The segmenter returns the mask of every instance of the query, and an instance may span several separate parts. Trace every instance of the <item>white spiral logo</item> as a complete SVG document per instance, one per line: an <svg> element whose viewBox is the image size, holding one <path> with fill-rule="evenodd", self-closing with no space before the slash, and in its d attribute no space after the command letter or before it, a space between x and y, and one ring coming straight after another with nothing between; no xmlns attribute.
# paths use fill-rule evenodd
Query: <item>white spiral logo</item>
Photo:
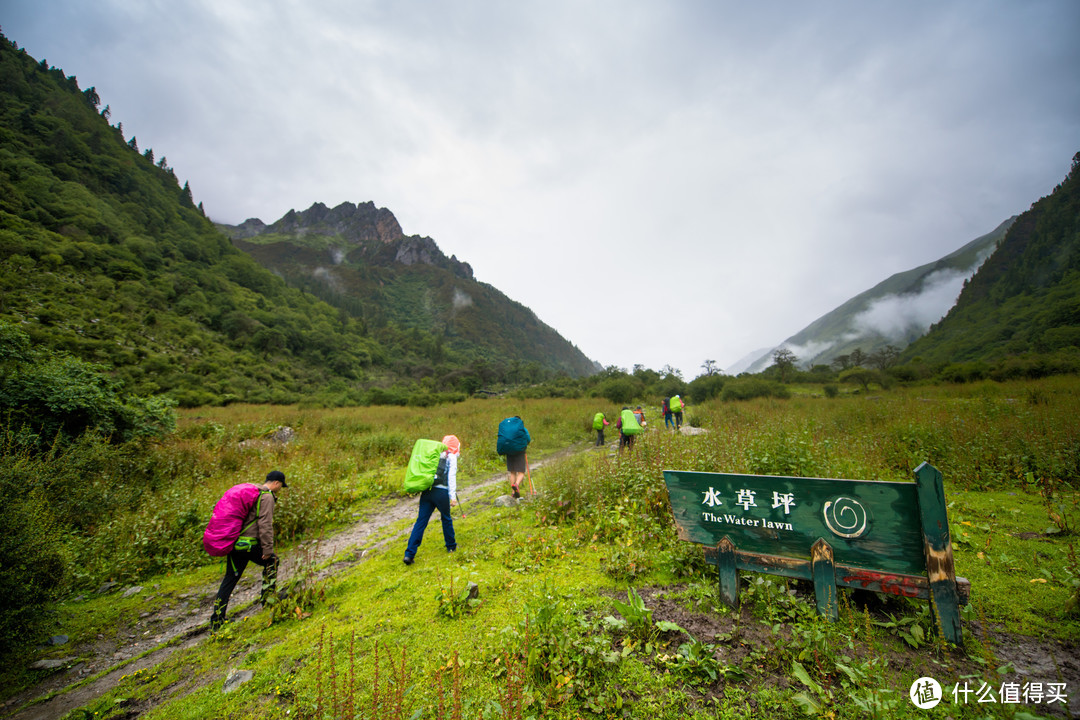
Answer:
<svg viewBox="0 0 1080 720"><path fill-rule="evenodd" d="M867 512L859 502L845 496L824 503L823 512L824 521L829 530L839 537L851 539L860 537L866 532L868 520Z"/></svg>

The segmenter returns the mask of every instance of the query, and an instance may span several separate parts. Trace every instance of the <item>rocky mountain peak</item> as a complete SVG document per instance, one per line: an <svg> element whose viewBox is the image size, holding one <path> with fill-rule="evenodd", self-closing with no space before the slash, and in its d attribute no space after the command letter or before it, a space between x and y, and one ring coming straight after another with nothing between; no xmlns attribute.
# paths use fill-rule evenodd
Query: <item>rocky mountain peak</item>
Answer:
<svg viewBox="0 0 1080 720"><path fill-rule="evenodd" d="M265 229L266 233L303 235L312 234L340 236L352 246L373 242L388 244L405 236L400 225L391 211L385 208L377 208L372 201L358 204L344 202L331 209L318 201L302 212L291 210L279 220Z"/></svg>

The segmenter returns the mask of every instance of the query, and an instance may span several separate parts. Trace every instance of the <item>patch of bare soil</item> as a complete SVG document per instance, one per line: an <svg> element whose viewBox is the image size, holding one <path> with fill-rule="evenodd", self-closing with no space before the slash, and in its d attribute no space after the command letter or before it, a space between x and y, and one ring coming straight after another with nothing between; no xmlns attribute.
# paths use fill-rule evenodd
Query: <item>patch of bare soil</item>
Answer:
<svg viewBox="0 0 1080 720"><path fill-rule="evenodd" d="M72 647L66 662L33 687L6 700L0 708L0 715L7 720L51 720L90 703L116 686L122 676L158 665L178 650L200 643L208 635L208 623L217 586L216 582L169 599L159 610L143 614L133 625L119 630L111 640L101 636ZM344 530L327 537L306 542L281 555L279 578L289 578L301 562L319 565L339 555L343 558L322 569L316 577L323 579L363 561L369 552L403 536L402 532L373 543L371 539L387 527L416 515L416 499L404 498L387 504L384 508ZM231 598L229 620L234 621L255 614L260 608L256 603L262 577L255 567L242 577ZM468 511L467 495L507 480L504 473L497 473L462 488L463 507ZM580 451L581 447L573 447L531 464L534 469ZM197 689L171 690L170 697Z"/></svg>
<svg viewBox="0 0 1080 720"><path fill-rule="evenodd" d="M647 606L653 610L653 620L675 622L700 642L718 644L714 656L720 663L743 668L750 662L764 678L757 684L785 688L790 687L790 667L773 667L769 658L781 656L768 651L791 640L789 631L783 626L775 635L771 628L752 615L748 604L743 604L739 614L700 613L689 610L671 597L686 589L684 585L638 589ZM1011 665L1012 669L1003 675L994 674L993 697L1001 704L1000 689L1002 683L1015 683L1021 688L1027 683L1040 683L1047 695L1050 683L1065 683L1067 702L1024 704L1023 698L1012 707L1055 717L1075 717L1080 715L1080 645L1052 639L1021 636L991 628L986 634L977 622L970 629L984 643L992 647L993 663L998 667ZM897 641L882 652L891 670L936 678L942 686L946 703L953 701L952 691L957 679L966 676L975 676L968 681L972 692L968 702L977 703L975 692L986 674L985 666L959 652L939 661L950 667L947 671L934 660L934 653L925 647L916 649ZM722 679L710 687L702 688L698 696L704 702L710 697L723 698L728 683ZM909 688L895 688L906 703ZM814 603L812 592L803 601Z"/></svg>

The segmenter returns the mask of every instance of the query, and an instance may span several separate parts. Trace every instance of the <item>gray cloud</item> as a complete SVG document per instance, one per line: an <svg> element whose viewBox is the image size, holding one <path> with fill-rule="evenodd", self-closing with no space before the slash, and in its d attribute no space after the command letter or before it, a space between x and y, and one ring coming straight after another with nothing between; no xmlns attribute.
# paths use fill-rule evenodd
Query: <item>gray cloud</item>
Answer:
<svg viewBox="0 0 1080 720"><path fill-rule="evenodd" d="M692 377L706 357L728 365L751 348L769 346L893 273L938 259L1026 208L1065 176L1080 133L1080 88L1073 76L1080 63L1080 5L1070 0L990 4L973 0L934 4L671 2L307 2L276 0L164 2L7 0L2 21L6 36L97 89L127 133L164 156L217 221L275 220L291 208L371 200L394 211L407 234L431 235L444 251L470 263L479 279L501 288L604 365L676 366Z"/></svg>

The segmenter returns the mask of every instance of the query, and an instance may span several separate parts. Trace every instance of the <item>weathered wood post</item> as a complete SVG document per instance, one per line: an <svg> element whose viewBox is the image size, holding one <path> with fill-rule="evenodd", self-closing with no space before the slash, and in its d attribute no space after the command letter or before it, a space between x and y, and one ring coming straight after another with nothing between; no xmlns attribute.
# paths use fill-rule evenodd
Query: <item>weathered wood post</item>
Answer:
<svg viewBox="0 0 1080 720"><path fill-rule="evenodd" d="M957 645L963 645L953 554L945 501L942 474L935 468L924 461L915 471L917 491L923 536L923 546L928 579L934 607L940 621L943 634L947 640Z"/></svg>
<svg viewBox="0 0 1080 720"><path fill-rule="evenodd" d="M839 619L835 571L832 547L822 538L818 538L811 548L811 564L816 598L817 610L819 614L835 621Z"/></svg>
<svg viewBox="0 0 1080 720"><path fill-rule="evenodd" d="M718 560L719 590L721 599L730 607L734 609L738 609L739 576L737 567L736 548L729 536L725 535L717 545Z"/></svg>

